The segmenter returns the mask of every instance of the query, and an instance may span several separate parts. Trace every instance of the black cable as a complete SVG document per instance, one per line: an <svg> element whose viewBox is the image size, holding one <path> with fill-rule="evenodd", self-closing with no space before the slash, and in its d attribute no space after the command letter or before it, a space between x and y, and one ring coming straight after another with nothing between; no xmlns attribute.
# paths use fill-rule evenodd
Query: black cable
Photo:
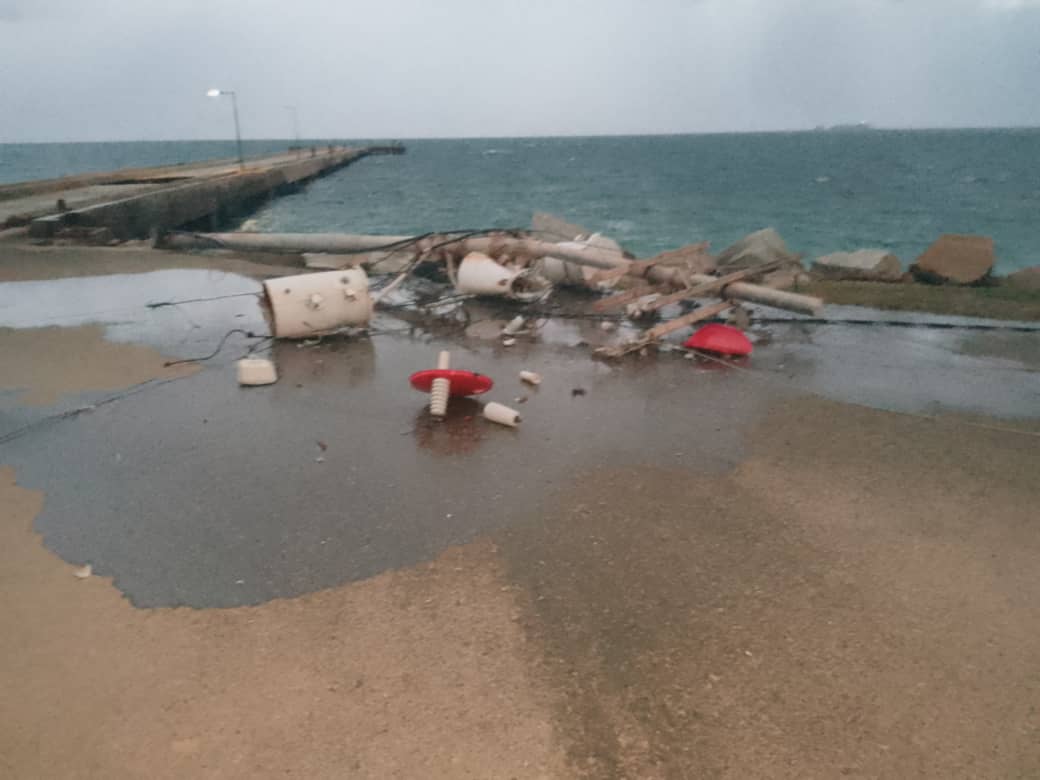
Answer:
<svg viewBox="0 0 1040 780"><path fill-rule="evenodd" d="M101 400L95 403L68 410L46 417L4 434L0 435L0 445L6 444L29 433L34 430L47 424L75 417L137 394L147 389L190 378L190 375L174 377L162 380L148 380L133 386L127 390Z"/></svg>
<svg viewBox="0 0 1040 780"><path fill-rule="evenodd" d="M245 330L236 328L229 331L223 336L215 350L211 353L202 357L188 358L165 362L163 367L168 367L187 363L202 362L209 360L216 356L222 349L225 343L230 336L237 333L241 334L248 338L260 338L266 340L272 337L253 333Z"/></svg>
<svg viewBox="0 0 1040 780"><path fill-rule="evenodd" d="M203 298L189 299L158 302L145 304L145 308L154 309L165 307L169 307L183 304L203 302L209 302L249 296L258 296L262 293L258 292L248 292Z"/></svg>

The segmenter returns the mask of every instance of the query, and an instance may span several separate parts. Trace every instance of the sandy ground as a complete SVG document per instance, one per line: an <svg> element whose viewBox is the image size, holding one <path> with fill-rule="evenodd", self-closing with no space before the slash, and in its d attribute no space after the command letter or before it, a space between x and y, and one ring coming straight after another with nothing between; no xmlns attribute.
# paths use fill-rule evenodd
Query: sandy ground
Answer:
<svg viewBox="0 0 1040 780"><path fill-rule="evenodd" d="M433 563L407 571L389 573L357 585L254 608L201 611L189 609L135 610L105 578L76 579L72 568L43 549L30 526L45 497L17 486L10 469L0 472L0 558L2 562L0 614L0 776L12 778L249 778L290 776L308 778L492 778L565 776L541 688L531 681L515 599L490 542L448 551Z"/></svg>
<svg viewBox="0 0 1040 780"><path fill-rule="evenodd" d="M168 359L149 347L131 344L115 344L104 339L104 329L96 324L73 328L53 327L26 329L0 328L0 365L18 368L0 373L0 390L20 390L20 402L27 405L44 406L52 405L66 393L122 389L151 380L188 376L198 370L198 365L186 364L165 367Z"/></svg>
<svg viewBox="0 0 1040 780"><path fill-rule="evenodd" d="M1032 777L1040 774L1040 542L1036 534L1037 438L945 421L939 423L805 399L777 409L755 431L750 458L723 478L646 467L596 472L576 479L551 511L421 566L300 598L229 610L134 610L105 579L77 580L71 567L44 550L30 526L45 497L17 486L9 469L0 483L2 551L0 757L9 777L629 777Z"/></svg>
<svg viewBox="0 0 1040 780"><path fill-rule="evenodd" d="M225 383L221 369L205 370L156 392L161 401L62 423L0 452L0 772L3 778L685 778L1024 778L1040 776L1040 552L1037 519L1040 428L1036 421L942 414L929 418L877 410L707 374L681 374L669 363L608 377L563 353L552 366L558 381L584 379L591 392L550 423L565 435L543 436L538 411L570 403L569 383L530 401L525 440L493 435L429 456L423 438L390 437L385 451L418 485L348 483L334 443L323 466L341 469L340 494L369 491L395 510L378 521L421 536L422 526L403 517L437 504L443 493L472 512L503 515L465 543L441 548L426 560L301 595L232 608L135 608L109 576L75 577L78 560L53 554L33 527L49 510L75 514L74 486L92 472L70 473L66 450L113 447L142 463L156 490L172 479L192 490L172 493L164 524L202 510L215 526L229 519L239 496L198 492L199 473L180 469L183 460L232 480L234 461L219 450L224 428L204 435L179 409L202 409ZM91 327L0 332L0 349L18 350L19 388L34 398L130 384L161 373L162 355L149 347L105 342ZM356 377L362 353L291 350L279 359L309 385L282 382L272 395L248 396L276 424L276 411L298 421L307 409L402 372L392 356L410 348L382 342ZM522 485L554 485L543 501L530 503L465 494L451 476L466 464L497 464ZM299 489L280 525L306 537L308 512L326 501L309 439L306 461L288 460ZM108 356L97 371L21 371L33 363L22 334L35 334L40 356L73 347ZM161 583L175 561L161 557L111 559L156 570L115 574ZM103 499L127 492L128 467L120 464L102 484L76 488ZM574 431L598 421L604 432L572 450L560 449ZM176 447L175 428L189 426L182 449L153 461L151 439ZM291 455L293 442L274 426L265 437ZM244 546L222 558L230 570L254 554ZM145 493L134 494L134 512L159 512ZM121 272L141 260L128 251L109 260ZM234 393L217 405L236 430ZM372 432L402 422L378 412ZM656 420L660 426L644 443L634 432ZM529 463L541 461L559 478L551 483ZM255 455L241 467L255 473L266 466ZM1027 371L1016 369L1002 381L1025 383ZM141 533L165 533L141 516ZM2 464L31 464L25 474Z"/></svg>

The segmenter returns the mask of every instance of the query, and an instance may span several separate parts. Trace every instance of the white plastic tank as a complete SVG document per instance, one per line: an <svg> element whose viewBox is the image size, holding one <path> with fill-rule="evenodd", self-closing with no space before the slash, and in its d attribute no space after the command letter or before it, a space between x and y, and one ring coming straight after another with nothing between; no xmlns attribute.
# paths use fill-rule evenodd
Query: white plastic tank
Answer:
<svg viewBox="0 0 1040 780"><path fill-rule="evenodd" d="M360 268L269 279L263 283L271 315L273 335L278 338L307 338L348 326L359 327L367 325L372 318L373 304L369 291L367 274Z"/></svg>

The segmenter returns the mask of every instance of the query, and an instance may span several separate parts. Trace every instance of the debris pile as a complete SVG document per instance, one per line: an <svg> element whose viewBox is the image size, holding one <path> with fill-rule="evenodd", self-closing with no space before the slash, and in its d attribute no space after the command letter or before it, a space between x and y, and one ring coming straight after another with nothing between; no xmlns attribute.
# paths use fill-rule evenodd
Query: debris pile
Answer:
<svg viewBox="0 0 1040 780"><path fill-rule="evenodd" d="M800 256L790 252L775 229L757 231L713 258L706 243L693 243L643 260L634 257L613 240L546 214L535 214L531 229L462 231L408 237L341 234L174 233L163 237L159 245L180 248L296 253L307 266L334 270L268 281L264 284L275 338L311 338L344 326L365 327L374 308L402 308L394 293L406 280L441 287L439 300L496 299L532 311L546 304L557 290L573 290L580 296L599 295L589 313L605 319L604 336L623 322L628 325L595 351L602 358L616 358L656 346L666 336L734 311L734 322L748 319L741 305L754 304L811 315L818 314L824 304L820 299L790 291L805 275ZM502 346L509 346L528 333L531 321L537 317L515 314L500 332ZM367 275L395 277L370 295Z"/></svg>

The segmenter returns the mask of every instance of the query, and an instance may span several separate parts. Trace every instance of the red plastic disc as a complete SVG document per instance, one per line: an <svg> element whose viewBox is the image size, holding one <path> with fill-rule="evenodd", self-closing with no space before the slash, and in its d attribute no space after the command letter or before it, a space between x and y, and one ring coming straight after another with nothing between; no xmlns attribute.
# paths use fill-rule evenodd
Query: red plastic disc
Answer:
<svg viewBox="0 0 1040 780"><path fill-rule="evenodd" d="M743 332L736 328L723 324L714 323L703 326L684 343L685 348L724 355L743 356L750 355L753 350L753 345Z"/></svg>
<svg viewBox="0 0 1040 780"><path fill-rule="evenodd" d="M434 379L443 377L450 381L450 396L467 396L483 394L490 390L493 386L493 382L490 377L473 372L461 370L447 370L432 369L417 372L411 375L410 380L412 387L422 392L430 392Z"/></svg>

